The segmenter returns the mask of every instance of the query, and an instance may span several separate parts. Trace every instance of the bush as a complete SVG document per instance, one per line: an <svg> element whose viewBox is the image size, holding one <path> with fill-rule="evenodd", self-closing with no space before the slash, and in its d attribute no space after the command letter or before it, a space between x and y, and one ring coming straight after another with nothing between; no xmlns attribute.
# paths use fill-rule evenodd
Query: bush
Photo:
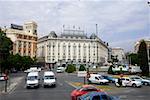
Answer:
<svg viewBox="0 0 150 100"><path fill-rule="evenodd" d="M84 65L80 65L79 71L86 71L86 69Z"/></svg>
<svg viewBox="0 0 150 100"><path fill-rule="evenodd" d="M76 71L76 67L75 66L70 64L70 65L67 66L66 71L66 72L70 73L74 73L72 72Z"/></svg>
<svg viewBox="0 0 150 100"><path fill-rule="evenodd" d="M111 65L108 70L108 74L113 74L113 70L112 69L113 65Z"/></svg>

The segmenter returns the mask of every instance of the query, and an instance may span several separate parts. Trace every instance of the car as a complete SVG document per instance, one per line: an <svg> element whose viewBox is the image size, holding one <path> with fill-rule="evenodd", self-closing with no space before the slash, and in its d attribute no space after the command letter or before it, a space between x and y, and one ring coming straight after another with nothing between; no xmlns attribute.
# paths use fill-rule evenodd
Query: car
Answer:
<svg viewBox="0 0 150 100"><path fill-rule="evenodd" d="M5 76L4 75L0 75L0 81L4 81L5 80Z"/></svg>
<svg viewBox="0 0 150 100"><path fill-rule="evenodd" d="M8 79L9 78L5 75L7 74L1 73L0 73L0 81L4 81Z"/></svg>
<svg viewBox="0 0 150 100"><path fill-rule="evenodd" d="M134 80L129 78L130 77L124 77L120 78L123 88L124 87L130 86L133 87L141 87L142 85L143 84L139 81ZM116 81L115 84L117 86L119 86L118 81Z"/></svg>
<svg viewBox="0 0 150 100"><path fill-rule="evenodd" d="M63 67L58 67L56 71L57 73L61 73L65 71L65 68Z"/></svg>
<svg viewBox="0 0 150 100"><path fill-rule="evenodd" d="M141 81L143 85L145 85L150 86L150 80L146 78L143 78L139 76L130 76L130 78L137 81Z"/></svg>
<svg viewBox="0 0 150 100"><path fill-rule="evenodd" d="M43 86L44 88L48 86L54 86L55 88L56 84L56 78L55 74L51 71L46 71L44 72L43 81Z"/></svg>
<svg viewBox="0 0 150 100"><path fill-rule="evenodd" d="M99 89L98 90L95 86L91 85L84 85L81 87L76 89L71 92L71 100L77 100L78 97L82 95L87 94L89 92L95 91L98 92L103 92L103 90Z"/></svg>
<svg viewBox="0 0 150 100"><path fill-rule="evenodd" d="M79 99L76 100L120 100L119 97L111 96L104 92L90 92L88 93L83 95L77 98Z"/></svg>
<svg viewBox="0 0 150 100"><path fill-rule="evenodd" d="M26 80L26 86L27 90L29 88L39 88L39 85L40 81L39 83L40 78L39 77L39 73L37 72L32 72L28 73Z"/></svg>
<svg viewBox="0 0 150 100"><path fill-rule="evenodd" d="M113 76L104 75L100 75L105 79L106 79L111 83L116 83L114 82L118 79L111 77Z"/></svg>
<svg viewBox="0 0 150 100"><path fill-rule="evenodd" d="M88 80L89 83L104 84L106 84L110 82L108 80L103 78L101 75L97 74L90 74L90 76Z"/></svg>

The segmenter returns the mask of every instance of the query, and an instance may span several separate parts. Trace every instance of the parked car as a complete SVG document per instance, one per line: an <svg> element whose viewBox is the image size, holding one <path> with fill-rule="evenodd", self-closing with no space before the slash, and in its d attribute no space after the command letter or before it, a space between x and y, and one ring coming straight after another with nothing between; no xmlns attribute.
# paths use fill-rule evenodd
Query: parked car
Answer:
<svg viewBox="0 0 150 100"><path fill-rule="evenodd" d="M83 95L77 98L79 99L76 100L120 100L119 97L111 96L107 94L104 92L90 92L88 93Z"/></svg>
<svg viewBox="0 0 150 100"><path fill-rule="evenodd" d="M129 78L130 77L122 77L121 80L123 88L124 87L128 86L135 87L141 87L142 85L143 84L139 81L134 80ZM119 87L120 83L119 85L117 80L115 83L117 87L118 85Z"/></svg>
<svg viewBox="0 0 150 100"><path fill-rule="evenodd" d="M51 71L46 71L44 72L43 81L43 85L44 87L49 86L56 86L56 78L55 74Z"/></svg>
<svg viewBox="0 0 150 100"><path fill-rule="evenodd" d="M143 85L148 85L146 86L150 85L150 80L145 78L143 78L139 76L130 76L130 78L136 81L141 81Z"/></svg>
<svg viewBox="0 0 150 100"><path fill-rule="evenodd" d="M104 84L106 84L110 82L108 80L103 78L101 75L97 74L90 74L90 78L88 80L89 83Z"/></svg>
<svg viewBox="0 0 150 100"><path fill-rule="evenodd" d="M28 74L26 80L26 88L38 88L39 86L39 80L40 80L38 72L31 72L29 73Z"/></svg>
<svg viewBox="0 0 150 100"><path fill-rule="evenodd" d="M73 100L77 100L78 97L82 95L87 94L89 92L95 91L98 92L103 92L103 90L98 89L92 85L83 85L83 86L79 88L72 91L71 94L71 99Z"/></svg>
<svg viewBox="0 0 150 100"><path fill-rule="evenodd" d="M111 83L116 83L114 82L118 79L111 77L113 76L101 75L104 79L106 79Z"/></svg>
<svg viewBox="0 0 150 100"><path fill-rule="evenodd" d="M4 74L0 74L0 81L4 81L5 79L5 75Z"/></svg>
<svg viewBox="0 0 150 100"><path fill-rule="evenodd" d="M140 68L140 66L130 66L128 70L130 74L131 73L132 74L141 73L142 71Z"/></svg>
<svg viewBox="0 0 150 100"><path fill-rule="evenodd" d="M65 68L63 67L58 67L56 71L57 73L61 73L65 71Z"/></svg>

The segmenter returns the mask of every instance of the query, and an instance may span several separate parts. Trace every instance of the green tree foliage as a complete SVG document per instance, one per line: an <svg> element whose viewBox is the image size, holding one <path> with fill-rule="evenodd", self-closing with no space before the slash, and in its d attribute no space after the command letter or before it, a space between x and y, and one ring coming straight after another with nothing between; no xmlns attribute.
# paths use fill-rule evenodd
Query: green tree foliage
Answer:
<svg viewBox="0 0 150 100"><path fill-rule="evenodd" d="M86 71L86 69L84 65L80 65L79 71Z"/></svg>
<svg viewBox="0 0 150 100"><path fill-rule="evenodd" d="M69 64L66 69L66 72L70 73L74 73L72 72L76 71L76 69L75 65L71 64Z"/></svg>
<svg viewBox="0 0 150 100"><path fill-rule="evenodd" d="M147 76L149 75L149 71L148 58L147 49L145 41L144 40L142 41L141 42L139 46L138 57L139 61L139 65L142 71L142 75Z"/></svg>
<svg viewBox="0 0 150 100"><path fill-rule="evenodd" d="M115 56L111 55L112 62L118 62L119 60L118 59L118 55Z"/></svg>
<svg viewBox="0 0 150 100"><path fill-rule="evenodd" d="M139 65L138 56L138 54L134 53L132 53L128 55L129 61L131 65L135 65L135 64Z"/></svg>
<svg viewBox="0 0 150 100"><path fill-rule="evenodd" d="M8 62L7 64L7 59L10 54L10 52L13 48L13 42L9 39L11 38L7 38L5 33L0 29L0 71L5 71L3 70L9 69Z"/></svg>
<svg viewBox="0 0 150 100"><path fill-rule="evenodd" d="M30 66L34 64L34 61L31 57L27 56L21 56L18 54L14 55L10 55L8 59L8 61L10 68L14 68L18 70L24 70L30 68Z"/></svg>
<svg viewBox="0 0 150 100"><path fill-rule="evenodd" d="M111 65L108 70L108 74L114 74L113 70L112 69L113 65Z"/></svg>

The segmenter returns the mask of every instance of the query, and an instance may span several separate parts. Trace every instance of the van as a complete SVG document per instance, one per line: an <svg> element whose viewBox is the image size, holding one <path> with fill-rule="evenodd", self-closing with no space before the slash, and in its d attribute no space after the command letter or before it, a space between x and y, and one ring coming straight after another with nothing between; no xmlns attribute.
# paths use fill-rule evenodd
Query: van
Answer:
<svg viewBox="0 0 150 100"><path fill-rule="evenodd" d="M58 67L56 71L58 73L63 73L65 70L65 68L63 67Z"/></svg>
<svg viewBox="0 0 150 100"><path fill-rule="evenodd" d="M28 74L26 80L26 88L38 88L39 86L39 82L40 78L39 77L39 73L37 72L31 72L29 73Z"/></svg>
<svg viewBox="0 0 150 100"><path fill-rule="evenodd" d="M106 84L110 82L108 80L103 78L101 75L97 74L90 74L90 78L88 80L89 83L104 84Z"/></svg>
<svg viewBox="0 0 150 100"><path fill-rule="evenodd" d="M43 87L45 88L47 86L54 86L55 88L56 84L56 78L55 74L51 71L46 71L44 72L43 81Z"/></svg>

